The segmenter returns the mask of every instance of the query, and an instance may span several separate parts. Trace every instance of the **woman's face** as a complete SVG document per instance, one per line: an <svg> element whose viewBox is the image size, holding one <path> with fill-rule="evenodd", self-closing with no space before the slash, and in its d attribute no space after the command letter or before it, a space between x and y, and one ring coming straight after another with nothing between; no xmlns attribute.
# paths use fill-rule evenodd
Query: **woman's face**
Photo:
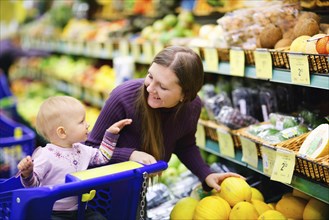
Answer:
<svg viewBox="0 0 329 220"><path fill-rule="evenodd" d="M176 75L172 70L168 68L155 63L152 63L148 71L148 73L144 83L147 89L148 94L149 94L147 99L148 105L152 108L170 108L176 106L183 98L182 89L178 83L179 81Z"/></svg>

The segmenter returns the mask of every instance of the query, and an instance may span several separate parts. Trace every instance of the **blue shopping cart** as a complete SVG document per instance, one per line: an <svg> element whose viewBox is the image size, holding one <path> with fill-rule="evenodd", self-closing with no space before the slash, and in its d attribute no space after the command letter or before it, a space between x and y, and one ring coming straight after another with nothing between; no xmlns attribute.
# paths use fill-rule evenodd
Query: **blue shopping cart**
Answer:
<svg viewBox="0 0 329 220"><path fill-rule="evenodd" d="M3 112L0 112L0 178L8 178L14 175L17 171L17 165L19 161L27 155L31 155L34 149L35 145L35 136L36 138L35 132L28 127L22 124L15 121L11 118L7 117Z"/></svg>
<svg viewBox="0 0 329 220"><path fill-rule="evenodd" d="M86 206L91 209L99 212L104 215L107 219L124 220L139 218L142 211L139 207L145 198L148 180L148 176L167 169L167 163L163 161L158 161L157 163L149 165L143 165L139 163L131 161L124 162L90 169L66 175L66 183L50 187L23 188L20 183L20 179L13 177L0 183L0 219L17 220L45 220L50 219L51 212L54 202L60 199L71 196L78 196L83 200L79 205L79 213L84 210ZM82 219L84 215L79 215Z"/></svg>

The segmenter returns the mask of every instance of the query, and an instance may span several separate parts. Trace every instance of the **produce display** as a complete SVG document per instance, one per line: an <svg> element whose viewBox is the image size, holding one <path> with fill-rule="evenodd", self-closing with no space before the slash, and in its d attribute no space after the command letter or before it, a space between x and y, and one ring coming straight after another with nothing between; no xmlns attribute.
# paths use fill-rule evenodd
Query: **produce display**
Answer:
<svg viewBox="0 0 329 220"><path fill-rule="evenodd" d="M192 197L187 196L177 201L171 211L170 218L171 220L175 220L184 219L226 219L230 220L237 219L256 219L260 220L273 219L279 220L296 219L301 219L306 220L315 219L322 220L326 219L329 214L329 205L321 201L295 190L291 192L283 194L281 198L275 203L267 203L263 199L262 193L258 190L256 192L262 196L253 197L252 188L245 180L234 177L228 177L221 184L221 193L214 192L210 195L206 196L200 200L196 200Z"/></svg>

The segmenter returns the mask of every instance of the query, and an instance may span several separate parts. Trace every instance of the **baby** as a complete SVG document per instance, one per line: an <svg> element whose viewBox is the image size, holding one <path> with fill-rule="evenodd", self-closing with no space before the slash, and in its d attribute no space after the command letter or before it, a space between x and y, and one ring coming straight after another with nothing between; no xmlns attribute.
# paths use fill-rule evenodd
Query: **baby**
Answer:
<svg viewBox="0 0 329 220"><path fill-rule="evenodd" d="M99 149L90 147L82 144L87 138L89 125L86 121L86 113L83 104L78 100L69 96L55 96L49 98L43 102L39 110L36 120L36 126L37 132L50 142L44 147L39 149L33 161L30 155L22 159L17 166L21 174L20 176L23 187L51 186L64 183L67 174L87 169L90 166L95 166L107 164L111 158L114 149L118 140L120 131L124 126L128 125L133 121L130 119L124 119L117 122L107 129ZM69 218L74 219L77 214L78 202L77 197L69 197L56 201L53 207L52 219L62 219ZM86 220L89 216L94 219L95 215L101 215L90 210L86 210ZM97 219L105 219L101 216L96 216Z"/></svg>

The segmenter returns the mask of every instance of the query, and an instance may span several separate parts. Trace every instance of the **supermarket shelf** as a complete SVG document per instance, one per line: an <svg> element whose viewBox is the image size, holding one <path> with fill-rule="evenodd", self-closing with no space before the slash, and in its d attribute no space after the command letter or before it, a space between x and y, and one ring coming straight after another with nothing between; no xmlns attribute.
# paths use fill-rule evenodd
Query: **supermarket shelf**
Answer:
<svg viewBox="0 0 329 220"><path fill-rule="evenodd" d="M329 90L329 75L328 75L311 74L310 79L310 85L298 85L300 86L304 86L316 88ZM289 84L293 84L291 81L291 76L290 71L286 70L277 69L273 69L273 75L271 80L268 81L279 83ZM216 72L216 73L224 75L231 75L230 72L230 66L229 62L220 62L218 66L218 72ZM248 78L257 79L256 75L256 71L254 66L246 66L245 69L245 75L244 77Z"/></svg>
<svg viewBox="0 0 329 220"><path fill-rule="evenodd" d="M285 184L291 187L299 190L326 203L329 204L329 188L316 182L311 181L301 177L294 175L292 179L291 185ZM267 175L263 173L263 168L262 161L259 157L258 165L258 168L253 167L242 161L242 151L240 150L235 149L235 157L233 158L220 154L220 150L217 142L207 139L205 148L201 148L207 151L220 157L240 165L244 166L261 174L267 176Z"/></svg>

